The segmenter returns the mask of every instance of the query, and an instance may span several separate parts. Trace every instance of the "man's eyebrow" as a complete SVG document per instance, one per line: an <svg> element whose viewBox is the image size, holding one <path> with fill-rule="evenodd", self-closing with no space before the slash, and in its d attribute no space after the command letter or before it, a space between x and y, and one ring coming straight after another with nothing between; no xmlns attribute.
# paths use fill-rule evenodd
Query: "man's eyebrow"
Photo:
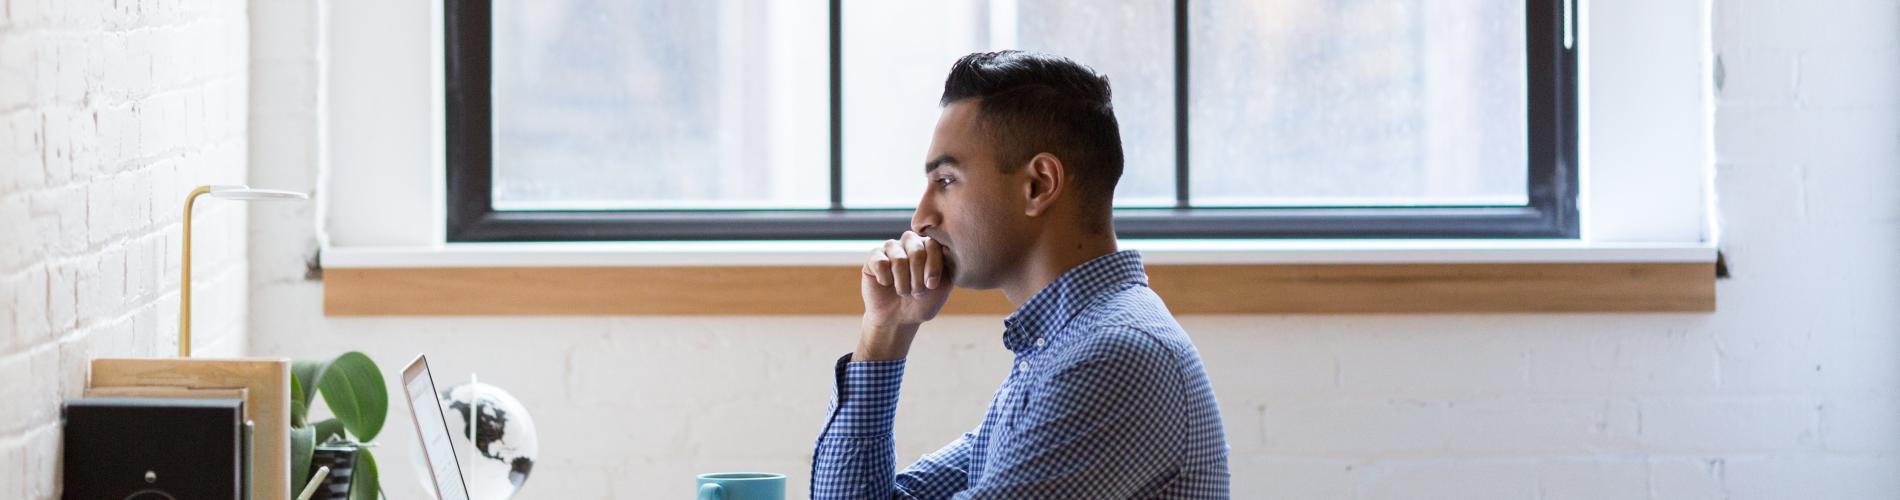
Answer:
<svg viewBox="0 0 1900 500"><path fill-rule="evenodd" d="M933 159L929 160L926 164L925 169L926 174L934 171L941 166L946 164L953 165L959 164L956 158L949 154L942 154Z"/></svg>

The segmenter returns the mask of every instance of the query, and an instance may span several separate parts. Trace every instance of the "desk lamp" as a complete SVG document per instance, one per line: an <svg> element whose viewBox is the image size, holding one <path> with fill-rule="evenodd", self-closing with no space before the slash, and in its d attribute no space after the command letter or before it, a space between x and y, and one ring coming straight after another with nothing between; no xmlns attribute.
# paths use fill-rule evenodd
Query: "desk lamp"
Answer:
<svg viewBox="0 0 1900 500"><path fill-rule="evenodd" d="M187 197L184 203L182 246L179 342L179 358L190 358L191 340L190 332L191 298L191 277L192 217L195 200L201 195L209 195L213 198L244 201L259 200L307 200L309 195L290 191L261 189L253 189L243 185L206 185L195 188Z"/></svg>

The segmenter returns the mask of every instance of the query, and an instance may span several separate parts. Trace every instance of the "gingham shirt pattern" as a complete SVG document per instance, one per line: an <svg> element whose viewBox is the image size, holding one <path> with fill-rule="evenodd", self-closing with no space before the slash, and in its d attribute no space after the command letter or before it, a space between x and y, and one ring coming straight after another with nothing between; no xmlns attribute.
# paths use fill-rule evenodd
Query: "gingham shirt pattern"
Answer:
<svg viewBox="0 0 1900 500"><path fill-rule="evenodd" d="M1195 347L1149 287L1138 252L1122 251L1091 260L1068 271L1039 292L1004 321L1004 345L1016 355L1013 370L996 391L981 425L896 474L892 428L905 361L850 362L849 353L838 360L829 422L817 441L811 487L813 499L920 498L1228 498L1227 446L1215 397Z"/></svg>

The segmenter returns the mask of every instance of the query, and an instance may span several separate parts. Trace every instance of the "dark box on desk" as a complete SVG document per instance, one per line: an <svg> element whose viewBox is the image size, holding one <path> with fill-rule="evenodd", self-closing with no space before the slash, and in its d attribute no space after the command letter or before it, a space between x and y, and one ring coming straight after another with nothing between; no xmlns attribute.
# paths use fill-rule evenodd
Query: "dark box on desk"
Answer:
<svg viewBox="0 0 1900 500"><path fill-rule="evenodd" d="M65 406L63 496L68 499L126 499L130 498L237 499L245 497L247 463L242 399L85 398L68 401Z"/></svg>

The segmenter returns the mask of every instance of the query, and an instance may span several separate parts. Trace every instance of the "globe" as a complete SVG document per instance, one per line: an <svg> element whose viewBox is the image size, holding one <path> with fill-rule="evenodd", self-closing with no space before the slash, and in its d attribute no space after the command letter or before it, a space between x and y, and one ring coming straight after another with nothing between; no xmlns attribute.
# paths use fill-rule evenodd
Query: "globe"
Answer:
<svg viewBox="0 0 1900 500"><path fill-rule="evenodd" d="M471 500L505 500L516 494L531 472L538 450L538 441L531 416L515 397L495 386L473 382L448 387L439 393L444 414ZM423 481L428 484L427 467L421 467L419 451L416 460ZM476 416L472 427L470 415Z"/></svg>

